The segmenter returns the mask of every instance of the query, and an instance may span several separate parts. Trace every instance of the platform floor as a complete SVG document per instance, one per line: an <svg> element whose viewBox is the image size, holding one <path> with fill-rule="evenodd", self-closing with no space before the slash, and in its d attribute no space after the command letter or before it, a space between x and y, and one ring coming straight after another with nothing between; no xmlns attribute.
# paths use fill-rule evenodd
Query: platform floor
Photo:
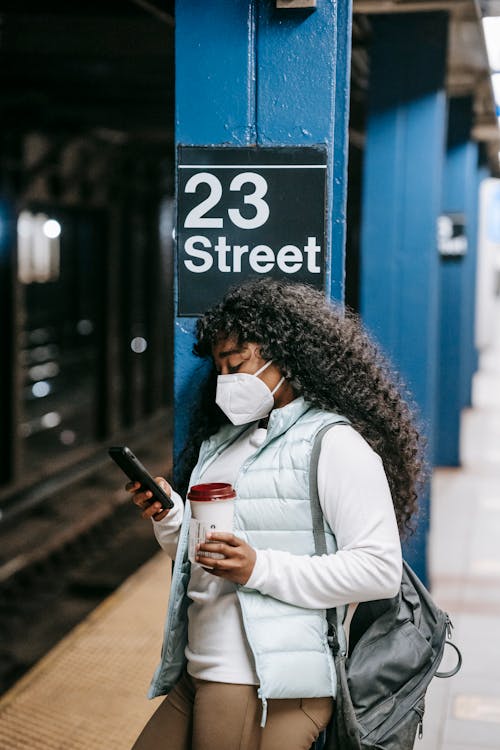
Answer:
<svg viewBox="0 0 500 750"><path fill-rule="evenodd" d="M142 727L161 700L149 701L146 697L146 690L158 660L170 577L170 561L163 553L159 553L130 578L83 622L68 635L0 700L0 750L128 750Z"/></svg>
<svg viewBox="0 0 500 750"><path fill-rule="evenodd" d="M416 740L415 750L500 750L500 402L500 308L497 343L484 359L474 382L474 408L463 413L461 441L462 469L438 469L433 478L430 568L432 591L439 604L450 613L455 626L454 638L464 654L463 670L452 680L433 680L428 693L423 740ZM146 690L160 651L162 626L167 600L170 563L161 552L133 576L0 700L0 749L7 750L127 750L160 700L147 701Z"/></svg>
<svg viewBox="0 0 500 750"><path fill-rule="evenodd" d="M461 423L461 469L437 469L433 479L430 549L431 584L433 595L442 608L449 612L454 624L454 640L461 648L464 660L462 670L451 680L434 679L428 691L423 740L414 745L419 750L500 750L500 397L500 300L492 326L494 333L491 347L482 354L473 385L473 408L463 411Z"/></svg>

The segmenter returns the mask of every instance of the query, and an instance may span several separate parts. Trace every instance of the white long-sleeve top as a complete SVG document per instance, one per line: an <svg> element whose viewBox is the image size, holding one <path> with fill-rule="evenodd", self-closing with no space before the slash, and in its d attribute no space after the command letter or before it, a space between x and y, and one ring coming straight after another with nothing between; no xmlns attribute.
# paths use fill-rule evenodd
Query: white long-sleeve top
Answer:
<svg viewBox="0 0 500 750"><path fill-rule="evenodd" d="M355 602L393 597L399 589L402 570L401 547L393 505L381 459L351 426L334 426L323 436L318 466L318 493L323 512L336 537L338 553L312 557L271 549L257 550L256 562L247 586L285 602L307 608L328 608ZM196 564L192 564L188 595L192 602L188 609L188 644L186 650L189 674L199 679L242 684L258 684L252 655L245 636L235 584L212 575ZM225 481L234 484L240 467L265 439L265 430L252 425L208 467L201 479L205 482ZM154 523L155 535L162 548L174 559L184 506L179 494L173 493L174 507L162 521Z"/></svg>

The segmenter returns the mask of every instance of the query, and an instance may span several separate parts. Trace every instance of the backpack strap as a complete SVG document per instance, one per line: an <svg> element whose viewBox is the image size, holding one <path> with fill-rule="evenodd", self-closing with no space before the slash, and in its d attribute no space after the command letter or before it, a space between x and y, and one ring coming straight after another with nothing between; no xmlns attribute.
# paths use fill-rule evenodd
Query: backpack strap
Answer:
<svg viewBox="0 0 500 750"><path fill-rule="evenodd" d="M336 425L349 425L350 423L344 419L328 424L320 429L315 436L310 458L309 491L315 548L315 555L321 555L327 553L326 539L324 529L324 518L319 499L318 484L317 474L322 441L324 436L330 429ZM335 536L333 536L334 541L336 546Z"/></svg>
<svg viewBox="0 0 500 750"><path fill-rule="evenodd" d="M319 499L317 473L322 440L327 431L337 425L347 425L351 423L346 419L339 419L338 421L328 424L320 429L315 437L310 459L309 492L315 549L315 555L327 554L326 536L324 526L325 521ZM338 641L338 645L344 653L348 645L342 624L347 610L347 606L340 606L327 611L327 618L334 631L331 636ZM332 529L335 552L337 548L335 536Z"/></svg>

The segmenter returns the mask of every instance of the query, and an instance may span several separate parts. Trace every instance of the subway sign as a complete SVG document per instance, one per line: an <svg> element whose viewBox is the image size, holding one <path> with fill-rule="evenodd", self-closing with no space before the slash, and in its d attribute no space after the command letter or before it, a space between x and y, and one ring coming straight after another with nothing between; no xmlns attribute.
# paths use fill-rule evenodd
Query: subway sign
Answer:
<svg viewBox="0 0 500 750"><path fill-rule="evenodd" d="M180 146L178 152L177 189L177 222L178 316L196 316L221 298L230 287L252 277L266 276L308 283L324 289L326 244L326 149L322 147L194 147Z"/></svg>

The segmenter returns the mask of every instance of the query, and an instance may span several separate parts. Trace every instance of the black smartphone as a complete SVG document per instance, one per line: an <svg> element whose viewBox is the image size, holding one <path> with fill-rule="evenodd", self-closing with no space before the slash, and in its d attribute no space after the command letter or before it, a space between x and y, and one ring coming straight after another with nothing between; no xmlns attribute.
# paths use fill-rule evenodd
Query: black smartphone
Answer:
<svg viewBox="0 0 500 750"><path fill-rule="evenodd" d="M150 502L159 501L165 510L173 507L173 501L155 481L151 475L133 453L127 446L113 446L108 449L109 455L117 464L131 481L139 482L143 490L148 490L152 492L153 496Z"/></svg>

